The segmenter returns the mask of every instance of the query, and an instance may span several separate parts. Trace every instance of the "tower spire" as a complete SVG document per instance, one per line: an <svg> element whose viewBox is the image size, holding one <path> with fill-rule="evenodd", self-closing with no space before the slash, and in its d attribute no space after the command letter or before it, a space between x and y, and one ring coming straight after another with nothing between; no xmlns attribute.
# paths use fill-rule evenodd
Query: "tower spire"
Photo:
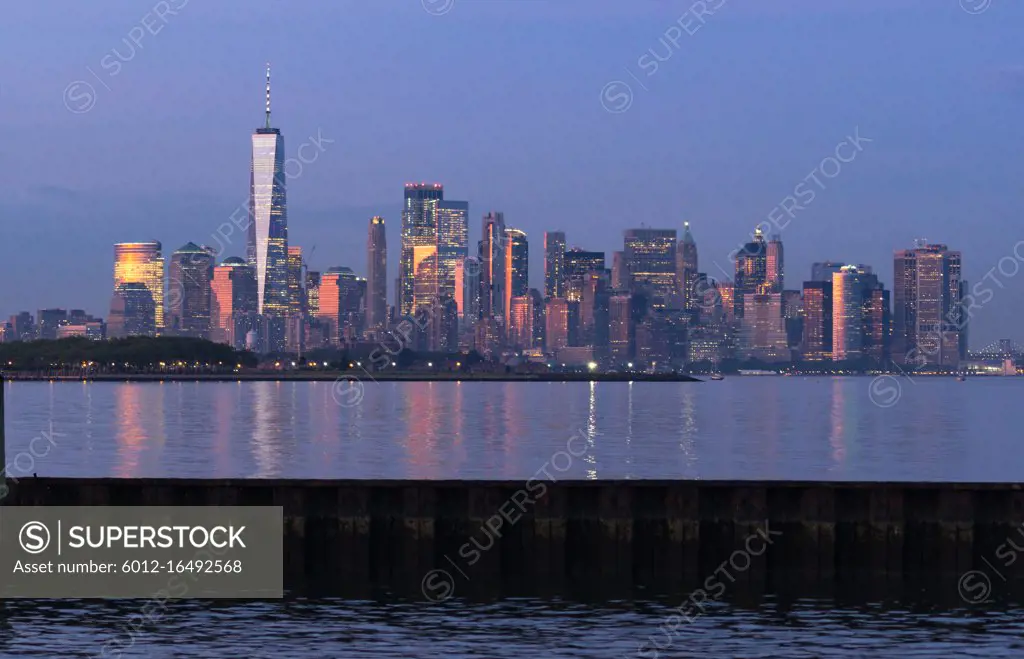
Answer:
<svg viewBox="0 0 1024 659"><path fill-rule="evenodd" d="M266 128L271 129L271 78L270 63L267 61L266 80Z"/></svg>

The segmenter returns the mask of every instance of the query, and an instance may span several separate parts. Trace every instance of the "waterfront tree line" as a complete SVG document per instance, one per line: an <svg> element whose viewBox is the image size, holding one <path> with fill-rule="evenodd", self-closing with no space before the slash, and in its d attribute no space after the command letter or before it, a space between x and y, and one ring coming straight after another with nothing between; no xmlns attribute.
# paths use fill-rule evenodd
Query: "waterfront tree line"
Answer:
<svg viewBox="0 0 1024 659"><path fill-rule="evenodd" d="M257 366L257 358L252 353L236 350L230 346L196 338L182 337L144 337L140 336L99 341L81 337L52 340L0 343L0 369L13 372L49 372L55 369L72 368L96 372L146 372L202 369L212 372L232 370L239 366L252 367Z"/></svg>

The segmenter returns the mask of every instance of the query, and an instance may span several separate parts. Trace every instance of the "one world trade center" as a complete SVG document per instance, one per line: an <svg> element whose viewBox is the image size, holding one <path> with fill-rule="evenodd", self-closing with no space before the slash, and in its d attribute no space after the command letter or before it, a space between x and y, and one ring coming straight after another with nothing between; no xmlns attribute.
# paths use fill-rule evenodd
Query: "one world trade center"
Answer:
<svg viewBox="0 0 1024 659"><path fill-rule="evenodd" d="M284 141L279 129L271 127L270 83L270 69L268 63L266 85L266 114L265 127L257 128L252 137L252 154L249 205L250 220L248 233L247 258L256 271L258 300L257 309L262 321L260 334L264 351L280 351L284 349L285 317L288 312L287 259L288 247L287 230L286 177L284 169Z"/></svg>

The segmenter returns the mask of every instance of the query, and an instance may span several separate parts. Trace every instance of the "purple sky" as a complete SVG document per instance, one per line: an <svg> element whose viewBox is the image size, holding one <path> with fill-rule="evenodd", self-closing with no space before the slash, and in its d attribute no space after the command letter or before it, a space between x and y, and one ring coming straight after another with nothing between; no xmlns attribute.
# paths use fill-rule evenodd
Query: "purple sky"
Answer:
<svg viewBox="0 0 1024 659"><path fill-rule="evenodd" d="M205 242L247 197L250 133L263 121L263 67L269 59L274 70L274 124L284 132L289 157L317 133L330 140L288 185L290 242L310 250L313 269L345 264L364 274L367 218L385 215L394 271L404 181L444 182L447 197L470 202L472 245L479 238L481 214L494 208L531 237L531 284L542 285L542 231L563 228L570 244L607 251L621 249L623 229L638 226L677 227L690 220L705 271L719 277L731 250L777 207L856 129L871 141L816 191L814 201L793 213L783 234L790 288L809 275L810 262L829 259L871 264L891 286L893 251L923 237L962 250L967 279L986 282L995 295L973 315L972 348L1006 335L1024 341L1024 277L1013 248L1024 237L1021 148L1024 133L1024 52L1019 48L1024 2L997 0L705 0L715 14L696 19L693 0L485 0L293 1L106 0L102 3L8 2L0 32L0 116L3 125L0 263L0 315L52 306L83 308L106 317L112 278L112 242L157 238L168 253L187 241Z"/></svg>

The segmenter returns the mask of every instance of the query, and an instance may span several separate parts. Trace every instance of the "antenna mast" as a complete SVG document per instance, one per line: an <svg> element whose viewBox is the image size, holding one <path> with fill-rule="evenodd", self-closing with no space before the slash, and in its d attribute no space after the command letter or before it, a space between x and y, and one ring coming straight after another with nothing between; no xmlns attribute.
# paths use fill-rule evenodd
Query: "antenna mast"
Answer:
<svg viewBox="0 0 1024 659"><path fill-rule="evenodd" d="M271 76L270 63L267 61L266 80L266 128L271 129Z"/></svg>

